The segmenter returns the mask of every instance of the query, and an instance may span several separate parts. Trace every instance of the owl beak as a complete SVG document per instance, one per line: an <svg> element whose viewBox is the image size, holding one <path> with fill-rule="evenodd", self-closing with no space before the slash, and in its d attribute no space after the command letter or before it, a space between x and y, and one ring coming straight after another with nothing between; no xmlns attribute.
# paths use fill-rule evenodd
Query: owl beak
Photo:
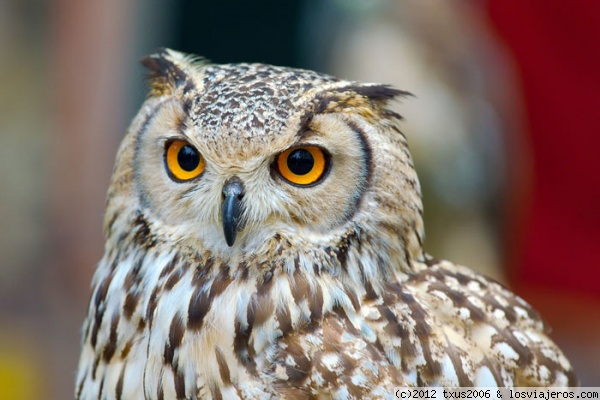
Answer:
<svg viewBox="0 0 600 400"><path fill-rule="evenodd" d="M224 235L228 246L233 246L237 234L241 227L242 201L245 189L242 181L238 177L234 176L225 182L222 192L223 200L221 209Z"/></svg>

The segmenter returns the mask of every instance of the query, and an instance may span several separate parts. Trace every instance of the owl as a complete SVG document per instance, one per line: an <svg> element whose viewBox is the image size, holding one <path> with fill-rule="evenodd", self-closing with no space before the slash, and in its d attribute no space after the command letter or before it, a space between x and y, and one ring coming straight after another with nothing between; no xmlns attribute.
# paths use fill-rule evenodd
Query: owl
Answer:
<svg viewBox="0 0 600 400"><path fill-rule="evenodd" d="M564 386L577 384L572 366L547 335L544 323L528 304L499 284L461 266L428 256L423 249L424 235L420 187L406 141L398 126L401 117L388 109L388 102L407 93L385 85L351 82L310 71L259 64L214 64L165 48L142 61L150 71L150 93L120 146L107 201L104 255L93 278L91 300L83 328L83 339L75 390L76 399L376 399L393 398L394 386Z"/></svg>

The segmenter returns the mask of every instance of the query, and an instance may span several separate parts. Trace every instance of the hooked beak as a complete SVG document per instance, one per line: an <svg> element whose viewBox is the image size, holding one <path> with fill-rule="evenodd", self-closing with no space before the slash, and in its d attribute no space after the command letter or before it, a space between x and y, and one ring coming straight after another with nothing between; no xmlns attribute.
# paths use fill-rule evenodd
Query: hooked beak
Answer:
<svg viewBox="0 0 600 400"><path fill-rule="evenodd" d="M244 196L244 186L241 180L236 175L225 182L222 192L223 200L221 209L222 217L223 229L226 242L230 248L234 244L237 233L241 227L241 220L242 208L241 201Z"/></svg>

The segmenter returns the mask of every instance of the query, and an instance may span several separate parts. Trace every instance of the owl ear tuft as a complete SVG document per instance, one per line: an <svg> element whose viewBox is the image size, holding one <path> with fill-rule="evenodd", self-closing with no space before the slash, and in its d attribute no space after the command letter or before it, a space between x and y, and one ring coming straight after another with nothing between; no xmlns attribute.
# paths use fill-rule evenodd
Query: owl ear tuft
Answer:
<svg viewBox="0 0 600 400"><path fill-rule="evenodd" d="M179 86L184 86L184 91L188 88L192 88L193 84L192 80L188 73L190 67L192 67L196 64L200 64L199 59L167 48L161 48L155 53L142 59L141 64L149 70L148 76L150 87L150 96L157 97L173 93Z"/></svg>
<svg viewBox="0 0 600 400"><path fill-rule="evenodd" d="M386 102L395 98L399 97L403 97L412 96L412 93L394 88L390 85L384 84L363 84L359 85L355 85L345 88L348 90L350 90L373 101L378 102Z"/></svg>
<svg viewBox="0 0 600 400"><path fill-rule="evenodd" d="M392 111L387 108L387 103L397 97L412 96L410 92L400 90L384 84L365 84L353 83L349 85L342 86L326 92L316 97L315 108L312 114L338 112L346 109L350 109L366 118L372 118L377 115L402 119L400 115Z"/></svg>
<svg viewBox="0 0 600 400"><path fill-rule="evenodd" d="M371 106L366 109L374 111L380 115L387 118L391 117L400 120L404 119L401 115L391 110L387 106L390 101L402 97L406 97L413 96L413 94L407 91L400 90L386 84L358 84L347 88L356 94L368 100ZM362 113L368 116L370 113L364 109Z"/></svg>

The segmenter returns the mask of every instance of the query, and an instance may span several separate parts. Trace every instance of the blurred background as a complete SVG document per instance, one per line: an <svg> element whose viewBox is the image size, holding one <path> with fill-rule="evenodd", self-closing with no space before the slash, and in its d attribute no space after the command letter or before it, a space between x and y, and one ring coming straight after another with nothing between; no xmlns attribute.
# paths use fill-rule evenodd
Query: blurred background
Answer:
<svg viewBox="0 0 600 400"><path fill-rule="evenodd" d="M86 312L91 276L103 250L102 223L105 195L118 142L145 96L144 73L138 59L163 46L200 54L215 62L261 62L313 69L353 80L388 83L416 95L393 105L406 118L402 128L409 139L423 186L428 252L467 265L509 285L540 311L553 330L552 336L572 360L583 386L600 386L600 111L600 2L549 0L516 1L354 0L223 1L177 0L113 0L90 2L71 0L0 0L0 283L0 399L71 399L79 347L80 325Z"/></svg>

